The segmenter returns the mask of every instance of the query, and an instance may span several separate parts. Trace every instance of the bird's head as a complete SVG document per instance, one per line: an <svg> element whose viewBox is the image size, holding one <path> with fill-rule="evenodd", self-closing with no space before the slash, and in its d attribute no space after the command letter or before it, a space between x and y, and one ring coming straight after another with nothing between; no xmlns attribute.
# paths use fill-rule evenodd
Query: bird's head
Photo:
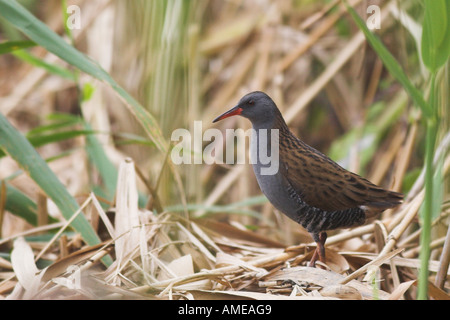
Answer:
<svg viewBox="0 0 450 320"><path fill-rule="evenodd" d="M278 110L274 102L268 95L263 92L259 91L255 91L248 94L242 97L237 105L231 109L214 119L213 122L214 123L223 119L236 115L240 115L250 120L254 125L258 123L264 123L273 120Z"/></svg>

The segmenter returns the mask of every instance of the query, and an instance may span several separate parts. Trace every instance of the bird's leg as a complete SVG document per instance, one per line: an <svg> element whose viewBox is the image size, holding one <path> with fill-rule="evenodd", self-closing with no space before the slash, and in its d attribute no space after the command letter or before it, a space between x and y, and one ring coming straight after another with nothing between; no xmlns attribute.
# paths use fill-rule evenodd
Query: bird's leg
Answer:
<svg viewBox="0 0 450 320"><path fill-rule="evenodd" d="M318 256L318 251L316 247L316 250L315 250L312 258L308 264L308 267L315 267L315 264L317 260Z"/></svg>
<svg viewBox="0 0 450 320"><path fill-rule="evenodd" d="M325 244L327 237L327 233L325 232L321 232L319 235L320 240L319 245L319 259L322 263L326 264L325 249Z"/></svg>
<svg viewBox="0 0 450 320"><path fill-rule="evenodd" d="M327 236L326 232L321 232L319 233L312 233L313 240L316 242L317 246L312 258L308 265L310 267L315 267L315 264L318 258L322 263L326 263L325 251L325 247L324 247L327 237Z"/></svg>

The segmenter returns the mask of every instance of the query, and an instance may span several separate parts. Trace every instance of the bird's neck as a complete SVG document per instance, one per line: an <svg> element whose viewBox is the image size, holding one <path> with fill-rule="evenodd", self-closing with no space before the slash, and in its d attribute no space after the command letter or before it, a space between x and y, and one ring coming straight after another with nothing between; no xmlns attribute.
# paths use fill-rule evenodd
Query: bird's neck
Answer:
<svg viewBox="0 0 450 320"><path fill-rule="evenodd" d="M279 110L275 110L275 114L272 116L265 117L264 119L254 119L252 122L253 129L257 131L264 129L270 130L271 129L277 129L282 133L289 133L290 131L288 127Z"/></svg>

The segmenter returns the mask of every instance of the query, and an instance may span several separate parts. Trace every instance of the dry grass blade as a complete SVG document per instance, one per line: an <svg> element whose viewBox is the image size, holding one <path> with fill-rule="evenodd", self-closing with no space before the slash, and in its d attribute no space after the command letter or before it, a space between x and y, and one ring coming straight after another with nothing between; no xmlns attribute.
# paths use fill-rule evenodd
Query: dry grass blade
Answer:
<svg viewBox="0 0 450 320"><path fill-rule="evenodd" d="M41 251L36 257L35 260L36 262L60 236L62 233L70 224L82 211L87 205L91 200L89 197L84 203L72 216L65 224L52 238Z"/></svg>
<svg viewBox="0 0 450 320"><path fill-rule="evenodd" d="M375 259L365 265L348 276L339 283L344 284L345 284L354 279L365 273L366 271L370 272L366 275L365 279L369 279L373 277L371 273L375 271L372 267L378 267L398 254L404 250L401 248L399 249L398 249L383 255L380 255Z"/></svg>
<svg viewBox="0 0 450 320"><path fill-rule="evenodd" d="M197 247L204 255L206 257L213 262L217 261L216 260L216 256L215 258L208 249L203 245L201 241L188 230L182 225L181 224L177 222L177 224L176 224L181 231L187 236L189 241Z"/></svg>

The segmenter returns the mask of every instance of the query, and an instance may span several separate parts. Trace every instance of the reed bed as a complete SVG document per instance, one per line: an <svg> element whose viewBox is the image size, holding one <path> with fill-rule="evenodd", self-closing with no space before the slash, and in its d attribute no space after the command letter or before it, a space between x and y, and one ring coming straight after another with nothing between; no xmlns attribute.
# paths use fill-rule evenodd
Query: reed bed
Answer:
<svg viewBox="0 0 450 320"><path fill-rule="evenodd" d="M44 22L39 24L25 9L0 0L2 16L0 70L0 150L4 150L0 162L0 296L9 299L360 299L411 299L424 298L449 299L448 275L450 234L448 230L450 153L448 57L441 66L432 58L423 59L419 49L423 15L419 2L374 1L380 10L377 38L356 23L353 7L365 22L369 17L366 0L297 3L293 1L76 1L82 13L82 29L65 29L60 17L73 2L56 2L47 8L27 8ZM255 90L267 91L276 102L294 133L344 166L389 189L406 193L404 203L398 208L384 212L379 219L361 227L331 233L327 241L327 264L314 268L305 267L316 246L307 232L277 211L262 197L249 165L209 164L175 165L171 160L171 134L177 127L194 131L194 121L201 121L203 129L250 128L246 120L234 119L214 125L210 121L236 103L243 94ZM216 148L231 153L232 140ZM203 141L202 148L217 141ZM28 30L26 21L36 23Z"/></svg>

